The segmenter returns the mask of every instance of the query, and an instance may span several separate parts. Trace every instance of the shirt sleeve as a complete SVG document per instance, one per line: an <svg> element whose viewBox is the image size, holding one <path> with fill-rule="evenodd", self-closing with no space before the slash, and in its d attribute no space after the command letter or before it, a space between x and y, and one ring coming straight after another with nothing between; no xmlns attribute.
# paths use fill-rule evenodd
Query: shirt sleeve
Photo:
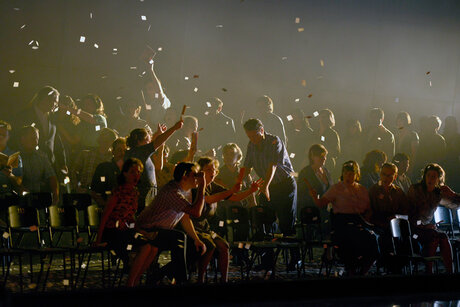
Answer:
<svg viewBox="0 0 460 307"><path fill-rule="evenodd" d="M253 150L251 149L250 142L248 145L246 154L244 162L244 166L247 170L248 169L253 167L253 160L252 162L253 154Z"/></svg>
<svg viewBox="0 0 460 307"><path fill-rule="evenodd" d="M331 202L335 202L336 201L337 191L337 186L336 184L332 186L326 192L323 196L325 198Z"/></svg>
<svg viewBox="0 0 460 307"><path fill-rule="evenodd" d="M271 162L275 165L281 165L283 164L284 156L284 145L280 138L279 137L275 137L275 139L272 143L272 153Z"/></svg>
<svg viewBox="0 0 460 307"><path fill-rule="evenodd" d="M18 167L13 169L12 172L15 176L19 177L23 176L23 165L21 156L19 156L18 159Z"/></svg>
<svg viewBox="0 0 460 307"><path fill-rule="evenodd" d="M94 114L93 117L94 118L96 122L95 126L99 125L100 127L100 129L105 128L107 128L107 122L106 118L102 115L98 114Z"/></svg>

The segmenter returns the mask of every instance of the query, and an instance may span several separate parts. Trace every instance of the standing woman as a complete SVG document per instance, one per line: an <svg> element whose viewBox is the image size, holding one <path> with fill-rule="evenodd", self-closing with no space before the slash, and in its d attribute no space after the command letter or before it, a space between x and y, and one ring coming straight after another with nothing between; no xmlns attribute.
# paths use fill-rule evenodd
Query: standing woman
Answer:
<svg viewBox="0 0 460 307"><path fill-rule="evenodd" d="M100 97L94 94L89 94L82 99L81 109L75 109L64 105L60 106L62 108L81 119L80 128L81 144L84 149L88 149L93 147L97 147L97 138L98 134L97 131L99 131L103 128L107 128L107 117L104 112L104 106L102 101Z"/></svg>
<svg viewBox="0 0 460 307"><path fill-rule="evenodd" d="M359 184L360 171L358 164L354 161L348 161L342 165L342 174L340 182L332 186L322 197L318 198L318 193L311 187L309 187L310 194L316 205L321 208L326 206L332 202L332 240L334 244L338 246L338 251L339 255L344 262L347 270L350 275L359 274L365 275L378 257L378 249L376 237L371 232L366 229L366 222L365 218L369 216L370 212L370 205L369 194L365 187Z"/></svg>
<svg viewBox="0 0 460 307"><path fill-rule="evenodd" d="M140 193L139 197L138 214L151 202L156 194L155 187L156 189L156 183L155 168L153 163L151 157L156 150L161 147L164 143L174 132L182 127L183 123L182 118L173 126L167 130L165 125L158 125L158 129L154 136L152 142L150 135L146 129L142 128L137 128L132 131L127 139L127 144L129 148L125 154L125 159L132 158L137 158L144 164L144 170L138 184L139 193Z"/></svg>
<svg viewBox="0 0 460 307"><path fill-rule="evenodd" d="M451 190L448 186L444 185L445 172L441 166L435 163L430 163L424 168L422 180L418 183L411 186L408 192L409 203L412 207L409 216L413 231L417 236L417 240L421 243L424 255L429 257L434 256L439 245L445 268L448 273L452 273L452 249L447 234L438 229L435 223L433 223L434 217L434 213L441 201L443 206L454 209L457 209L460 205L460 196ZM427 262L426 267L427 273L432 274L432 262Z"/></svg>
<svg viewBox="0 0 460 307"><path fill-rule="evenodd" d="M298 208L298 217L299 219L301 210L305 207L315 206L315 202L308 193L308 188L305 179L307 180L320 197L333 185L332 178L325 165L327 158L328 151L322 144L313 144L308 151L309 165L302 169L299 175L297 185L298 183L298 198L297 202ZM326 222L329 218L329 213L326 207L320 209L322 223L331 224ZM330 227L322 227L325 234L329 235L330 231Z"/></svg>
<svg viewBox="0 0 460 307"><path fill-rule="evenodd" d="M319 112L319 121L320 127L316 134L316 141L321 144L327 149L329 155L329 159L327 161L327 167L331 173L334 173L336 162L341 152L340 139L339 135L335 129L334 131L335 123L335 118L333 112L329 109L324 109Z"/></svg>
<svg viewBox="0 0 460 307"><path fill-rule="evenodd" d="M133 226L135 221L134 217L137 210L139 192L136 187L144 167L139 159L127 159L123 165L121 172L118 178L118 187L115 189L104 210L95 244L97 245L103 242L107 242L109 247L114 250L116 254L123 262L125 268L128 264L129 256L129 250L128 245L133 245L135 231Z"/></svg>

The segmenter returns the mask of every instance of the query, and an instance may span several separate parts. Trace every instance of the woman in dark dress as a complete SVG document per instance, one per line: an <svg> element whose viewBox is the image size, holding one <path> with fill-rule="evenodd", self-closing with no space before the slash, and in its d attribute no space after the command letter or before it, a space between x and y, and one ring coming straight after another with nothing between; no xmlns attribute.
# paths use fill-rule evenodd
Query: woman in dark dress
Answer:
<svg viewBox="0 0 460 307"><path fill-rule="evenodd" d="M333 185L333 182L331 176L325 165L327 158L328 151L323 145L317 144L313 144L308 151L309 165L302 169L298 178L298 192L297 196L298 214L298 218L300 218L300 213L303 208L315 206L315 202L311 197L308 191L308 188L305 179L307 180L320 197ZM330 221L328 208L325 207L320 209L323 233L328 237L330 233Z"/></svg>
<svg viewBox="0 0 460 307"><path fill-rule="evenodd" d="M441 202L443 206L450 208L457 209L460 205L460 195L452 191L448 186L444 185L445 172L441 166L435 163L430 163L424 168L422 180L418 183L411 186L408 192L408 197L411 208L409 216L413 231L417 235L416 239L422 246L422 250L424 255L429 257L434 256L439 246L446 270L449 274L453 272L452 265L452 248L448 237L445 232L439 230L434 222L434 213ZM426 266L427 273L432 274L432 264L430 261Z"/></svg>

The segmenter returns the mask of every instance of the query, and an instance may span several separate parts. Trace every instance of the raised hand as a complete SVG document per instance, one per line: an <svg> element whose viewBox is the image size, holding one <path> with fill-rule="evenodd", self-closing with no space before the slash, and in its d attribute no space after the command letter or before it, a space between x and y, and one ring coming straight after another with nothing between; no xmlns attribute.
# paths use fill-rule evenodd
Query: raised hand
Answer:
<svg viewBox="0 0 460 307"><path fill-rule="evenodd" d="M257 191L263 186L264 180L261 178L256 181L253 181L250 188L250 191L253 193Z"/></svg>

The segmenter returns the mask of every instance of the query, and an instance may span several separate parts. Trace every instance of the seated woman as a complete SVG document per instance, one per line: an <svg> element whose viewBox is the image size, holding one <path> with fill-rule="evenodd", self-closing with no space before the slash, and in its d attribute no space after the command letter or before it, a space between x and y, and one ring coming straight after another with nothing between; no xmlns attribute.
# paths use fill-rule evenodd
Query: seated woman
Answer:
<svg viewBox="0 0 460 307"><path fill-rule="evenodd" d="M408 197L411 208L411 212L408 217L411 223L413 232L417 235L417 239L421 244L425 256L434 256L439 245L445 268L448 273L452 273L452 249L447 235L442 231L438 229L433 221L434 213L441 201L443 206L457 209L460 205L460 195L452 191L448 186L444 185L445 172L441 166L435 163L430 163L424 168L422 180L418 183L411 186L408 192ZM427 273L432 273L432 263L428 262L426 267Z"/></svg>
<svg viewBox="0 0 460 307"><path fill-rule="evenodd" d="M114 190L113 194L109 199L104 209L95 243L97 245L103 242L107 242L109 247L114 250L116 254L123 262L125 268L127 267L129 258L129 252L135 243L134 216L136 212L138 204L137 200L139 193L136 187L143 170L143 166L140 160L131 158L125 161L122 168L121 173L118 178L118 187ZM128 245L132 245L130 249Z"/></svg>
<svg viewBox="0 0 460 307"><path fill-rule="evenodd" d="M218 252L218 267L221 274L221 282L228 282L229 248L227 241L211 230L208 220L216 214L217 202L226 199L233 201L241 201L258 190L262 183L261 179L252 183L250 188L239 193L242 177L238 178L237 183L229 190L213 182L218 172L219 163L218 160L208 157L202 157L197 162L204 174L207 185L205 191L205 206L201 216L197 218L192 218L193 224L198 236L206 245L206 253L198 258L198 282L204 283L206 269L213 256L214 252ZM193 254L193 250L191 250L188 256L195 258Z"/></svg>
<svg viewBox="0 0 460 307"><path fill-rule="evenodd" d="M331 202L333 214L331 217L333 234L332 237L334 244L338 246L338 251L339 255L344 262L347 271L349 275L360 274L365 275L378 257L378 250L376 237L369 231L365 228L367 223L363 217L367 217L370 211L369 196L366 188L358 183L360 172L358 164L354 161L348 161L342 165L342 172L341 181L333 186L319 199L318 194L311 186L309 188L310 194L316 205L321 208L326 206Z"/></svg>
<svg viewBox="0 0 460 307"><path fill-rule="evenodd" d="M393 250L391 227L390 223L396 214L407 215L409 208L406 196L402 189L393 183L398 174L398 169L396 165L392 163L384 163L380 172L380 181L369 189L369 193L371 212L372 214L370 220L375 226L374 231L379 234L379 243L381 253L385 256L389 255Z"/></svg>
<svg viewBox="0 0 460 307"><path fill-rule="evenodd" d="M368 152L365 157L363 161L362 174L360 181L361 185L368 189L379 181L380 175L380 170L382 166L387 160L387 156L384 151L378 150L373 150Z"/></svg>
<svg viewBox="0 0 460 307"><path fill-rule="evenodd" d="M301 210L305 207L315 206L314 200L310 197L305 179L307 180L320 197L333 185L333 182L331 176L325 165L328 152L324 146L320 144L313 144L308 151L309 165L302 169L299 175L297 184L298 184L297 204L298 208L298 217L299 219ZM329 213L326 207L325 207L320 210L323 226L329 226ZM323 233L329 237L330 227L323 227Z"/></svg>

